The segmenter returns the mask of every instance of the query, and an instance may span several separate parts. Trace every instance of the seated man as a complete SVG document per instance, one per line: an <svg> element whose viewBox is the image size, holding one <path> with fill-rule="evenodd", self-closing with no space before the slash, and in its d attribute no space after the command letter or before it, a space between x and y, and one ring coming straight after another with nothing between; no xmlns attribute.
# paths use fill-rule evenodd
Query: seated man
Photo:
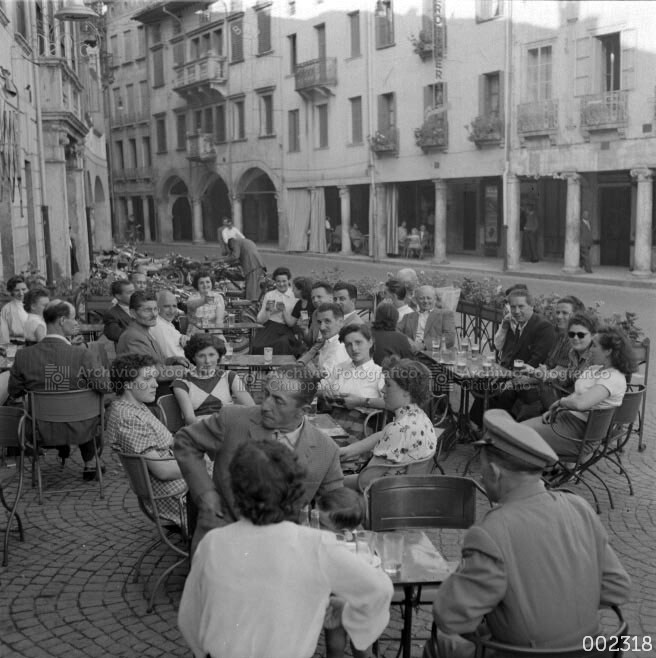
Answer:
<svg viewBox="0 0 656 658"><path fill-rule="evenodd" d="M493 410L485 413L486 436L480 443L482 482L491 500L498 504L465 533L461 566L440 587L433 605L434 618L438 629L437 646L439 658L472 658L475 653L474 644L460 636L476 631L484 618L494 640L518 646L546 648L580 645L585 635L596 635L599 630L598 608L603 605L618 605L627 600L630 592L630 579L608 542L608 536L598 517L585 500L569 492L547 490L541 480L542 471L557 460L556 454L537 433L515 422L505 411Z"/></svg>
<svg viewBox="0 0 656 658"><path fill-rule="evenodd" d="M350 229L349 233L351 240L352 249L354 253L361 253L365 250L366 242L366 237L361 232L358 225L354 224Z"/></svg>
<svg viewBox="0 0 656 658"><path fill-rule="evenodd" d="M311 288L311 301L314 309L307 332L307 334L304 338L306 344L310 347L314 346L316 342L320 340L320 335L317 317L317 310L320 305L327 303L332 303L334 300L332 285L324 281L316 281Z"/></svg>
<svg viewBox="0 0 656 658"><path fill-rule="evenodd" d="M43 315L47 330L45 338L35 345L18 350L10 373L9 394L16 399L31 391L50 391L57 392L83 390L88 388L109 392L109 375L86 347L71 345L70 338L79 332L74 307L69 302L53 302L44 309ZM96 474L93 443L98 418L68 424L43 422L39 423L39 432L45 442L52 446L57 444L57 439L62 437L62 433L89 437L89 441L79 445L84 464L83 479L93 480ZM59 452L63 463L70 451L69 446L61 446ZM103 446L98 445L99 453Z"/></svg>
<svg viewBox="0 0 656 658"><path fill-rule="evenodd" d="M129 325L132 319L130 314L129 307L130 298L135 290L134 284L126 280L117 280L112 282L110 290L115 302L104 312L104 335L110 340L117 343L122 333Z"/></svg>
<svg viewBox="0 0 656 658"><path fill-rule="evenodd" d="M342 309L344 316L343 326L351 324L364 324L364 321L355 309L355 305L357 300L357 287L350 283L339 281L333 287L334 302Z"/></svg>
<svg viewBox="0 0 656 658"><path fill-rule="evenodd" d="M417 288L415 296L419 310L408 314L399 322L398 328L400 332L405 334L411 341L415 351L430 350L434 341L439 343L443 335L445 339L447 348L451 348L455 342L455 317L452 311L436 308L436 293L434 287L426 285Z"/></svg>
<svg viewBox="0 0 656 658"><path fill-rule="evenodd" d="M180 333L173 324L179 313L176 296L168 290L161 290L157 296L158 312L155 325L150 328L150 332L157 343L165 359L173 357L185 358L184 347L188 341L189 337Z"/></svg>
<svg viewBox="0 0 656 658"><path fill-rule="evenodd" d="M339 340L340 329L344 326L342 309L334 303L321 304L316 311L321 341L316 343L310 350L300 357L298 361L307 366L321 378L326 377L339 364L349 360L348 354L343 344Z"/></svg>
<svg viewBox="0 0 656 658"><path fill-rule="evenodd" d="M399 314L399 324L404 316L412 312L414 310L407 304L407 290L403 284L397 279L392 278L385 281L385 290L384 295L386 300L392 303L396 308Z"/></svg>
<svg viewBox="0 0 656 658"><path fill-rule="evenodd" d="M238 447L246 442L262 439L280 441L296 454L301 465L306 469L305 489L301 505L309 503L315 496L343 486L343 476L339 462L338 447L329 437L313 427L305 417L317 390L317 380L304 368L293 368L273 372L266 382L262 406L226 406L218 413L193 425L182 428L175 436L174 453L189 488L192 499L198 507L199 515L192 545L193 549L209 530L232 523L239 518L231 487L229 465ZM208 475L203 458L207 452L214 457L213 479Z"/></svg>

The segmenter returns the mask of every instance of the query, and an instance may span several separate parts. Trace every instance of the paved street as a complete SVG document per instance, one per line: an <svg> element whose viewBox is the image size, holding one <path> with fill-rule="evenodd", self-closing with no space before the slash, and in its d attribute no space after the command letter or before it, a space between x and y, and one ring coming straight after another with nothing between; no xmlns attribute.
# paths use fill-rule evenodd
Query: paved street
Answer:
<svg viewBox="0 0 656 658"><path fill-rule="evenodd" d="M99 499L97 484L82 482L78 451L62 470L51 453L46 457L44 469L46 490L42 507L37 504L34 491L27 485L20 509L25 527L26 543L20 544L12 532L9 567L0 569L0 658L188 656L176 626L176 610L185 576L182 570L175 571L157 597L155 612L146 615L143 583L131 583L132 570L141 551L154 537L154 529L140 512L116 458L108 450L105 499ZM647 450L639 454L633 441L624 459L633 480L636 496L630 497L623 479L606 469L602 472L615 497L615 510L610 510L605 493L599 491L602 508L601 518L611 535L611 542L633 579L633 595L624 609L631 635L654 635L656 627L655 489L656 423L653 412L654 392L650 392L646 430ZM589 282L546 280L536 267L535 278L518 274L503 277L503 283L524 279L535 292L574 292L586 301L604 297L609 311L635 310L647 335L656 336L653 287L632 288L630 278L617 277L620 287L598 284L613 273L600 272L590 277ZM297 275L335 265L334 257L313 265L307 257L265 253L265 260L272 267L285 262ZM400 267L400 263L373 264L355 259L344 265L345 276L380 273ZM143 572L159 574L172 561L162 549L155 549L147 556ZM448 473L461 473L471 448L460 445L444 464ZM458 533L445 534L443 550L447 557L456 557ZM431 619L427 611L419 612L416 635L427 633ZM383 656L395 656L396 646L391 643L382 643ZM401 620L395 611L389 631L398 632ZM421 656L421 642L417 642L412 655ZM16 467L0 467L2 478ZM624 655L654 656L656 651ZM589 494L579 486L579 492L590 500Z"/></svg>

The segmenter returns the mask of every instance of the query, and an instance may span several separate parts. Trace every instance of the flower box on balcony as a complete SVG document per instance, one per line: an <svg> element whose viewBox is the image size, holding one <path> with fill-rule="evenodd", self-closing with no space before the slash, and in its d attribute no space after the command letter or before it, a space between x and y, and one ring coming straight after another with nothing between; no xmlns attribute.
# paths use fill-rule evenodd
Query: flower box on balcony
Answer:
<svg viewBox="0 0 656 658"><path fill-rule="evenodd" d="M385 154L396 154L398 149L398 144L396 130L393 126L384 130L378 130L373 135L369 136L369 141L371 150L378 155Z"/></svg>
<svg viewBox="0 0 656 658"><path fill-rule="evenodd" d="M430 58L433 53L433 41L429 34L424 30L420 30L417 36L411 35L410 40L413 47L413 51L418 54L422 61Z"/></svg>
<svg viewBox="0 0 656 658"><path fill-rule="evenodd" d="M476 117L467 128L469 132L469 140L475 143L477 147L489 144L499 144L503 138L503 123L500 117L495 114L484 114Z"/></svg>
<svg viewBox="0 0 656 658"><path fill-rule="evenodd" d="M422 126L414 130L416 144L425 152L431 150L446 150L448 143L447 119L445 111L433 110L426 118Z"/></svg>

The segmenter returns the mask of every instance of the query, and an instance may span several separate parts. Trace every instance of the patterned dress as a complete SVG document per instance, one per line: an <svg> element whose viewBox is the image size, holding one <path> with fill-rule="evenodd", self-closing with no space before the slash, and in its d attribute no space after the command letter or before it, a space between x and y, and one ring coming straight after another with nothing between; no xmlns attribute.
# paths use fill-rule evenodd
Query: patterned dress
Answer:
<svg viewBox="0 0 656 658"><path fill-rule="evenodd" d="M189 395L191 403L197 418L219 412L222 406L233 404L232 393L233 385L238 386L240 390L245 390L243 383L233 371L227 371L220 370L208 377L202 377L195 371L189 372L184 378L175 380L171 385L172 389L179 389L184 391Z"/></svg>
<svg viewBox="0 0 656 658"><path fill-rule="evenodd" d="M437 440L432 423L424 411L417 405L413 403L407 406L401 407L395 411L395 419L383 428L383 434L373 451L374 456L382 457L391 462L402 464L407 464L430 457L434 454L437 444Z"/></svg>
<svg viewBox="0 0 656 658"><path fill-rule="evenodd" d="M113 449L125 453L133 453L142 455L154 450L160 458L173 458L173 437L166 427L157 419L145 405L130 402L120 398L112 403L108 416L106 434ZM187 491L185 479L160 480L149 472L154 495L171 497L158 502L159 516L180 526L187 522L183 517L185 510L184 497ZM182 505L178 505L178 499L182 499Z"/></svg>

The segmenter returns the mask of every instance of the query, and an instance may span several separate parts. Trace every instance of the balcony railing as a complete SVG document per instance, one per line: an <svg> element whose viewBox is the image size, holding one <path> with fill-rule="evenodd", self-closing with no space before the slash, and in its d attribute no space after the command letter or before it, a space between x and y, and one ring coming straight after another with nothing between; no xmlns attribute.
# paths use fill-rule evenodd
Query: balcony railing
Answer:
<svg viewBox="0 0 656 658"><path fill-rule="evenodd" d="M187 134L187 146L186 151L188 160L205 161L216 160L216 152L214 146L213 133L198 132L193 134Z"/></svg>
<svg viewBox="0 0 656 658"><path fill-rule="evenodd" d="M627 91L612 91L586 96L581 99L581 127L589 131L619 128L623 128L628 121L627 100Z"/></svg>
<svg viewBox="0 0 656 658"><path fill-rule="evenodd" d="M469 140L475 143L477 147L489 144L499 144L503 138L503 123L498 114L490 112L478 116L473 120L468 128L469 132Z"/></svg>
<svg viewBox="0 0 656 658"><path fill-rule="evenodd" d="M125 168L113 170L112 174L114 181L147 181L152 179L152 167L134 167L130 168Z"/></svg>
<svg viewBox="0 0 656 658"><path fill-rule="evenodd" d="M203 88L211 89L217 91L227 83L228 73L226 57L210 53L192 62L181 64L175 67L176 75L174 90L182 95L195 92L202 92Z"/></svg>
<svg viewBox="0 0 656 658"><path fill-rule="evenodd" d="M549 99L542 101L522 104L518 105L517 126L518 133L525 135L544 135L558 130L558 101L553 99Z"/></svg>
<svg viewBox="0 0 656 658"><path fill-rule="evenodd" d="M445 150L448 146L448 127L447 114L446 110L432 110L426 117L422 126L414 130L416 144L424 151L435 150Z"/></svg>
<svg viewBox="0 0 656 658"><path fill-rule="evenodd" d="M398 130L394 125L386 128L377 130L374 134L369 137L370 149L378 155L387 154L396 154L398 151Z"/></svg>
<svg viewBox="0 0 656 658"><path fill-rule="evenodd" d="M296 91L309 90L329 86L333 86L337 84L337 61L335 57L312 60L297 64L295 71L295 87Z"/></svg>
<svg viewBox="0 0 656 658"><path fill-rule="evenodd" d="M117 110L112 118L112 126L128 125L140 122L148 121L150 117L149 109L136 109L134 110Z"/></svg>

